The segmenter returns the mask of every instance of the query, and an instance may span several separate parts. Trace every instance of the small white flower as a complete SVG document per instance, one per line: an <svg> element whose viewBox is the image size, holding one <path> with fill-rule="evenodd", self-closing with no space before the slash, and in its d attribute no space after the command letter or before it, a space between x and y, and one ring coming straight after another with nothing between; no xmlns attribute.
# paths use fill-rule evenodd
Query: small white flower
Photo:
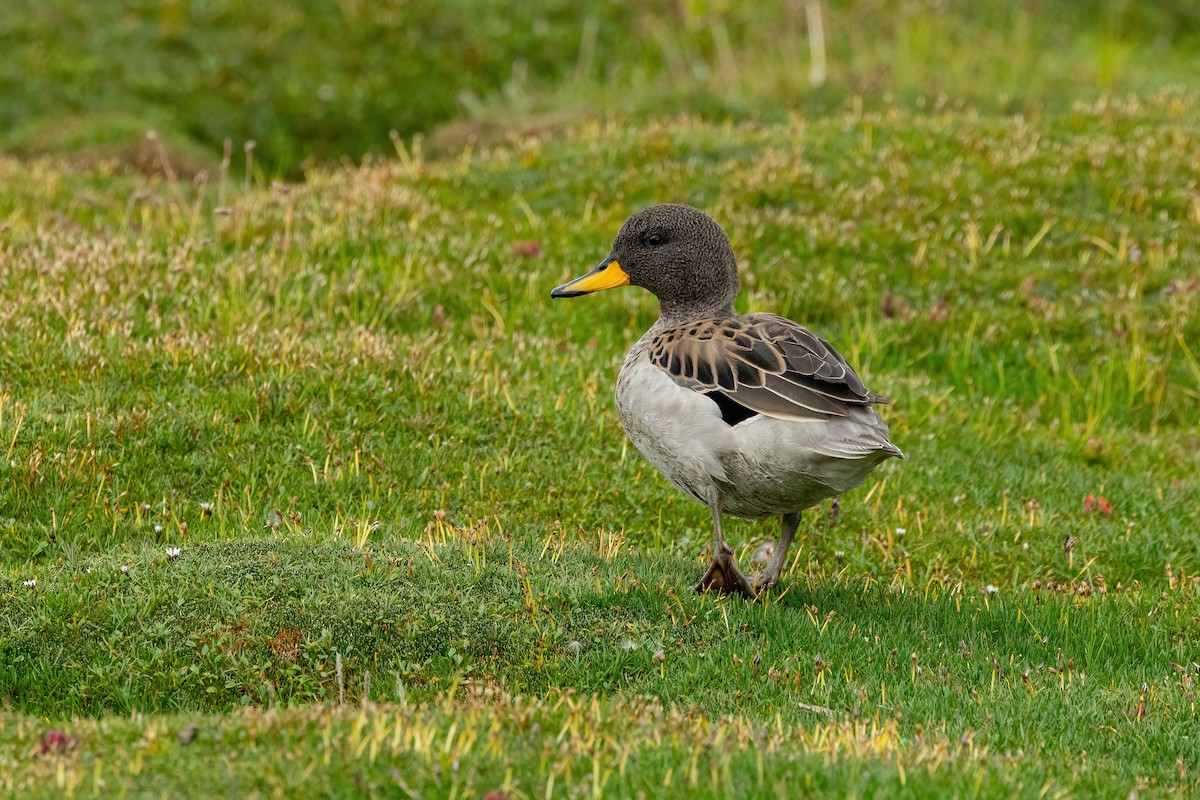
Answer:
<svg viewBox="0 0 1200 800"><path fill-rule="evenodd" d="M753 563L766 565L774 556L776 546L774 541L767 540L757 549L752 558Z"/></svg>
<svg viewBox="0 0 1200 800"><path fill-rule="evenodd" d="M23 581L23 585L30 588L35 587L37 583L37 578L27 580Z"/></svg>
<svg viewBox="0 0 1200 800"><path fill-rule="evenodd" d="M840 560L844 559L845 555L844 551L840 550L835 550L834 555L835 559Z"/></svg>
<svg viewBox="0 0 1200 800"><path fill-rule="evenodd" d="M130 568L128 564L122 564L120 567L121 572L126 573L128 573Z"/></svg>
<svg viewBox="0 0 1200 800"><path fill-rule="evenodd" d="M985 588L985 592L989 595L994 595L998 593L998 587L989 583Z"/></svg>
<svg viewBox="0 0 1200 800"><path fill-rule="evenodd" d="M198 504L200 509L202 518L205 518L212 515L214 508L214 504L211 502L201 502Z"/></svg>
<svg viewBox="0 0 1200 800"><path fill-rule="evenodd" d="M157 534L161 534L163 531L163 526L157 523L154 527L154 532Z"/></svg>
<svg viewBox="0 0 1200 800"><path fill-rule="evenodd" d="M624 650L634 650L638 648L638 644L631 639L626 637L621 640L618 644L619 647Z"/></svg>
<svg viewBox="0 0 1200 800"><path fill-rule="evenodd" d="M898 527L894 530L897 536L902 536L906 534L906 529L902 527Z"/></svg>
<svg viewBox="0 0 1200 800"><path fill-rule="evenodd" d="M174 561L180 556L181 552L181 548L168 546L164 549L169 560Z"/></svg>
<svg viewBox="0 0 1200 800"><path fill-rule="evenodd" d="M1023 551L1028 551L1030 547L1029 543L1027 542L1026 542L1022 544L1022 547Z"/></svg>

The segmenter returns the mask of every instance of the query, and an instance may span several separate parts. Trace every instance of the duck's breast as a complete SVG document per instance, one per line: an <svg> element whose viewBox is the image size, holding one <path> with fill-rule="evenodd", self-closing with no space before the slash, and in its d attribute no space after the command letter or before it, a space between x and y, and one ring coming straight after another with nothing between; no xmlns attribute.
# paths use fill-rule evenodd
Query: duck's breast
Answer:
<svg viewBox="0 0 1200 800"><path fill-rule="evenodd" d="M643 456L678 488L707 503L709 486L727 480L723 459L733 445L730 427L723 421L717 404L704 395L677 384L665 373L651 363L643 347L635 347L626 358L617 381L616 402L619 419L626 434Z"/></svg>

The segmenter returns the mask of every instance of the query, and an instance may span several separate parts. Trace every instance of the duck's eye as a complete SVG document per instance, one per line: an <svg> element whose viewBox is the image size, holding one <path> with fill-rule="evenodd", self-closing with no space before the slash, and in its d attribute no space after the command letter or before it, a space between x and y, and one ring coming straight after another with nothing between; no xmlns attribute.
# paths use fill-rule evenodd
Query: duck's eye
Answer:
<svg viewBox="0 0 1200 800"><path fill-rule="evenodd" d="M646 239L646 243L651 246L660 246L666 242L666 235L660 232L656 231L647 235Z"/></svg>

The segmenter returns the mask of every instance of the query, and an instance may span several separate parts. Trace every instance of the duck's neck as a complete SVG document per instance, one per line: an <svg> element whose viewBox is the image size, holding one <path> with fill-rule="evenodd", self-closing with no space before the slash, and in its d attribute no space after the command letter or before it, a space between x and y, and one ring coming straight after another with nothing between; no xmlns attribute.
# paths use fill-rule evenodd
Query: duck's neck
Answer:
<svg viewBox="0 0 1200 800"><path fill-rule="evenodd" d="M667 330L696 320L717 318L724 319L735 315L732 298L715 303L702 305L687 303L672 304L660 301L660 316L654 326L657 330Z"/></svg>

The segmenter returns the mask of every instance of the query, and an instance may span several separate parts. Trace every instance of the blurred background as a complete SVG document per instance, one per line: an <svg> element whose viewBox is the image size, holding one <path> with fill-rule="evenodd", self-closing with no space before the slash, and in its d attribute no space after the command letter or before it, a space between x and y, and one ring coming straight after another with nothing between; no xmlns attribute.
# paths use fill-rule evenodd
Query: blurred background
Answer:
<svg viewBox="0 0 1200 800"><path fill-rule="evenodd" d="M633 118L687 113L712 118L775 120L793 114L818 115L853 104L905 103L929 108L970 106L1035 115L1107 93L1146 92L1167 84L1200 85L1200 4L1191 0L1001 0L993 3L944 0L614 0L520 0L90 0L6 0L0 19L0 149L20 155L62 154L83 162L118 159L133 169L153 170L158 163L145 134L155 130L182 176L219 165L227 141L239 158L246 141L254 141L254 169L270 177L299 177L307 164L393 152L392 138L425 135L425 147L441 151L612 114Z"/></svg>

